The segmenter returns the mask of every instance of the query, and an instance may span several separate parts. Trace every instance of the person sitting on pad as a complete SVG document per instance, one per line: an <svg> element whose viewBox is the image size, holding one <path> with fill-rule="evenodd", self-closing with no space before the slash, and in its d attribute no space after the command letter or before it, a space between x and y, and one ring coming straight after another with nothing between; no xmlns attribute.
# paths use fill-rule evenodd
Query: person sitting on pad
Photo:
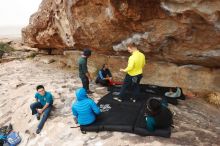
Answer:
<svg viewBox="0 0 220 146"><path fill-rule="evenodd" d="M85 88L79 88L78 90L77 88L75 95L76 93L76 100L74 104L73 102L72 108L72 112L75 117L75 121L80 125L87 125L91 124L96 120L96 116L100 114L100 109L94 101L87 96L87 93Z"/></svg>
<svg viewBox="0 0 220 146"><path fill-rule="evenodd" d="M173 123L173 116L170 110L167 108L166 103L164 104L162 99L155 97L151 97L153 98L149 98L146 105L146 126L148 130L152 132L156 129L161 129L170 127Z"/></svg>

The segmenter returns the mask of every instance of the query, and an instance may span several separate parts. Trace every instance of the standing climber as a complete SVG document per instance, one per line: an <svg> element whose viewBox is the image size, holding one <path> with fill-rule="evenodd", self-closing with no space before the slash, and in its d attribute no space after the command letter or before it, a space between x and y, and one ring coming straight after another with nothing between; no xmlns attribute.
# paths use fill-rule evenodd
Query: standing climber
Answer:
<svg viewBox="0 0 220 146"><path fill-rule="evenodd" d="M88 72L87 61L88 59L91 55L91 50L89 49L84 49L83 53L78 62L79 68L79 76L82 82L83 88L85 88L88 94L94 93L93 92L89 90L89 81L93 80L92 79L90 73Z"/></svg>
<svg viewBox="0 0 220 146"><path fill-rule="evenodd" d="M127 48L129 53L133 54L129 57L129 58L127 67L124 69L120 69L121 72L125 72L126 74L125 78L124 79L124 84L123 84L119 94L119 96L123 102L123 100L129 100L127 99L126 99L125 94L126 90L130 87L132 87L133 91L133 102L137 102L135 101L138 100L137 96L139 93L139 84L143 76L142 77L143 70L145 63L145 58L144 54L139 51L134 43L130 44L129 44Z"/></svg>

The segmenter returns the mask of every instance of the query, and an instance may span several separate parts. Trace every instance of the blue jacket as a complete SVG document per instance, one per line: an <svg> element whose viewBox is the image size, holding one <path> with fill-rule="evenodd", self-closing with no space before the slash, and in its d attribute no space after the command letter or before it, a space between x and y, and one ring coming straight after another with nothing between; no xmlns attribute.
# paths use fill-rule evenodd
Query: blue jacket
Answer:
<svg viewBox="0 0 220 146"><path fill-rule="evenodd" d="M104 78L108 77L106 76L112 77L112 75L109 69L103 70L105 69L101 69L98 73L98 78L101 78L99 79L104 80Z"/></svg>
<svg viewBox="0 0 220 146"><path fill-rule="evenodd" d="M76 90L76 97L77 99L75 103L73 103L72 108L73 115L77 118L79 124L82 125L86 125L90 124L94 122L96 118L96 115L100 114L100 110L98 106L96 104L92 99L88 98L86 90L83 88L81 88Z"/></svg>

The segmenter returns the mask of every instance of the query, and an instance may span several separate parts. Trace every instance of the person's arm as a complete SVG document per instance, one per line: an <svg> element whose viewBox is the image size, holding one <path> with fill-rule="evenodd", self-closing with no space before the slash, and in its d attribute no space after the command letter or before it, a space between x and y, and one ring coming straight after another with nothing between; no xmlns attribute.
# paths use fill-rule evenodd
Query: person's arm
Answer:
<svg viewBox="0 0 220 146"><path fill-rule="evenodd" d="M122 69L119 71L128 72L134 68L134 59L131 57L130 56L127 67L124 69Z"/></svg>
<svg viewBox="0 0 220 146"><path fill-rule="evenodd" d="M105 80L105 79L102 74L102 71L100 69L99 73L99 77L103 80Z"/></svg>
<svg viewBox="0 0 220 146"><path fill-rule="evenodd" d="M74 107L72 107L72 112L73 114L77 119L78 115L78 114Z"/></svg>
<svg viewBox="0 0 220 146"><path fill-rule="evenodd" d="M47 108L51 105L49 104L52 104L53 100L53 95L52 97L51 93L47 93L46 101L46 105L41 109L40 108L39 113L42 114L46 108Z"/></svg>
<svg viewBox="0 0 220 146"><path fill-rule="evenodd" d="M146 122L148 131L149 131L153 132L155 129L155 121L153 117L151 116L147 116L146 118Z"/></svg>
<svg viewBox="0 0 220 146"><path fill-rule="evenodd" d="M83 62L82 67L82 69L87 77L88 77L89 80L91 80L91 77L89 72L88 71L87 62Z"/></svg>
<svg viewBox="0 0 220 146"><path fill-rule="evenodd" d="M78 117L78 114L76 110L75 111L74 107L72 107L72 112L74 116L74 120L77 125L78 121L78 119L77 121Z"/></svg>
<svg viewBox="0 0 220 146"><path fill-rule="evenodd" d="M35 95L36 102L38 102L37 92Z"/></svg>
<svg viewBox="0 0 220 146"><path fill-rule="evenodd" d="M108 70L108 77L112 78L112 75L109 69Z"/></svg>
<svg viewBox="0 0 220 146"><path fill-rule="evenodd" d="M101 113L100 109L97 105L92 99L91 102L91 107L93 111L96 115L99 115Z"/></svg>
<svg viewBox="0 0 220 146"><path fill-rule="evenodd" d="M38 113L41 114L43 113L45 109L49 107L49 103L46 103L46 104L43 108L38 110Z"/></svg>
<svg viewBox="0 0 220 146"><path fill-rule="evenodd" d="M88 71L85 73L88 79L91 80L92 79L90 73Z"/></svg>

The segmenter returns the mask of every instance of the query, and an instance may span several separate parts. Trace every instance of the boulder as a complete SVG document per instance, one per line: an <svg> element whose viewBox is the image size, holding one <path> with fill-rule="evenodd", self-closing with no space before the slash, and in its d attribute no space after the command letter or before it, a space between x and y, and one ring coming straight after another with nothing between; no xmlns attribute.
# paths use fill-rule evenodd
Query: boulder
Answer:
<svg viewBox="0 0 220 146"><path fill-rule="evenodd" d="M108 55L128 55L124 53L127 45L132 42L136 43L141 50L152 60L163 61L174 63L178 65L184 65L191 64L209 67L220 67L219 60L220 62L220 16L220 2L217 0L208 1L210 0L122 0L124 1L112 0L105 1L97 0L70 0L66 1L60 0L43 0L37 12L31 16L29 25L22 30L23 41L30 46L42 49L46 49L50 48L63 50L68 49L81 49L88 47L97 52Z"/></svg>

